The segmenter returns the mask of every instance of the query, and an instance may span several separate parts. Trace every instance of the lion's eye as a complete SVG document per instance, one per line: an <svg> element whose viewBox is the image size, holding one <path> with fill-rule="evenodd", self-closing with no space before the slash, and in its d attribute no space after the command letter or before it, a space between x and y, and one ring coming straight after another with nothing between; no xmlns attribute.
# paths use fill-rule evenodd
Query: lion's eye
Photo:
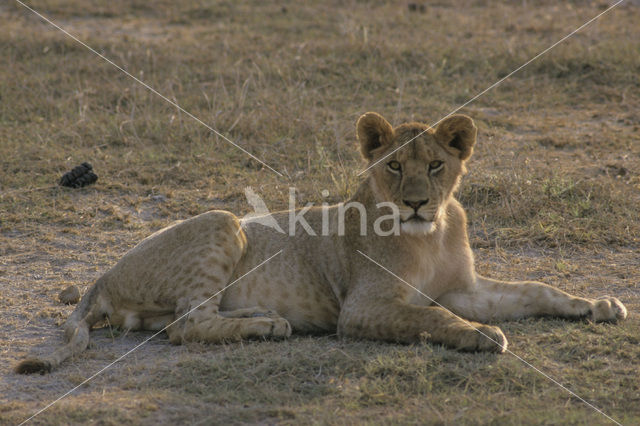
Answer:
<svg viewBox="0 0 640 426"><path fill-rule="evenodd" d="M401 166L399 162L397 161L390 161L387 165L391 170L396 172L401 170Z"/></svg>
<svg viewBox="0 0 640 426"><path fill-rule="evenodd" d="M436 160L429 163L429 172L431 173L435 173L442 169L444 165L445 164L441 161Z"/></svg>

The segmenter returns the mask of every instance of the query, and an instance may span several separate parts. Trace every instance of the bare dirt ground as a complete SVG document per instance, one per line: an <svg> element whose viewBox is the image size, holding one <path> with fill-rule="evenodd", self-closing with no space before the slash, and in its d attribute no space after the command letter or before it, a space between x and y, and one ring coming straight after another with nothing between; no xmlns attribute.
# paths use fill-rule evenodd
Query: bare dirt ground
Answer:
<svg viewBox="0 0 640 426"><path fill-rule="evenodd" d="M287 208L288 187L297 187L299 204L323 202L322 190L329 190L329 201L341 201L355 189L362 164L356 153L354 123L360 114L374 109L396 124L409 120L434 122L609 6L609 2L438 2L432 3L338 2L96 1L36 0L33 7L284 174L282 179L13 1L0 4L0 342L0 424L19 424L152 335L103 328L92 332L91 348L48 376L17 376L11 371L15 362L31 352L47 352L63 341L59 326L74 308L57 302L58 292L73 283L83 291L142 237L176 220L219 207L242 215L249 211L243 189L251 185L273 209ZM640 8L636 2L625 2L461 111L476 119L480 138L459 195L469 214L471 239L481 274L507 279L536 279L581 296L616 295L629 308L629 320L617 325L535 318L501 324L515 353L624 425L640 422L640 315L640 213ZM410 346L338 340L335 336L295 336L284 342L245 342L240 344L171 346L161 334L32 420L39 424L231 424L254 423L607 424L611 421L511 355L461 354L433 345ZM61 174L84 161L91 161L100 180L81 190L56 186Z"/></svg>

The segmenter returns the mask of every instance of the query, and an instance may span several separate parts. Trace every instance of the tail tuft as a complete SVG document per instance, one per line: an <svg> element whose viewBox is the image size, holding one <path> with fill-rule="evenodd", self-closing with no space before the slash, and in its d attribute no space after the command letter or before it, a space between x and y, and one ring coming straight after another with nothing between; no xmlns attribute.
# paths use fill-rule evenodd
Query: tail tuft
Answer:
<svg viewBox="0 0 640 426"><path fill-rule="evenodd" d="M19 374L48 373L58 366L65 360L81 352L87 348L89 341L89 332L92 325L103 318L107 313L102 307L105 302L100 300L100 289L105 285L103 276L96 282L82 299L80 303L69 317L64 326L66 343L54 351L43 356L37 356L25 359L16 365L14 371Z"/></svg>
<svg viewBox="0 0 640 426"><path fill-rule="evenodd" d="M49 361L34 358L30 358L22 361L15 367L14 371L19 374L30 374L39 373L42 375L51 372L52 366Z"/></svg>

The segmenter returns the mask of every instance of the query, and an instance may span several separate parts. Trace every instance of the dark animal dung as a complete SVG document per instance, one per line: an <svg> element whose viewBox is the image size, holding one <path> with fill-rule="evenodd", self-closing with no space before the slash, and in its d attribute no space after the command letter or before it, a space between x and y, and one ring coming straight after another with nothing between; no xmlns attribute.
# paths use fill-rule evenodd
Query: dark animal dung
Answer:
<svg viewBox="0 0 640 426"><path fill-rule="evenodd" d="M67 187L78 188L86 186L95 183L99 177L92 171L92 165L84 161L81 165L75 167L70 171L64 174L59 181L59 185Z"/></svg>

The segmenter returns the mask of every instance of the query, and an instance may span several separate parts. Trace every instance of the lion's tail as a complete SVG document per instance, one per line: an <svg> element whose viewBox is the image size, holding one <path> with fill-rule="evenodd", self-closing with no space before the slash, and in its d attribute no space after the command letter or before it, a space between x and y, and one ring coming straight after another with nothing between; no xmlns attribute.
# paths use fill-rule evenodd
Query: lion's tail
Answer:
<svg viewBox="0 0 640 426"><path fill-rule="evenodd" d="M19 363L15 368L15 372L20 374L45 373L49 372L54 368L58 366L65 360L81 352L87 348L89 341L89 332L91 327L109 313L109 308L105 302L105 298L100 294L104 284L100 278L84 296L77 307L67 320L64 326L66 344L52 353L47 355L27 358Z"/></svg>

